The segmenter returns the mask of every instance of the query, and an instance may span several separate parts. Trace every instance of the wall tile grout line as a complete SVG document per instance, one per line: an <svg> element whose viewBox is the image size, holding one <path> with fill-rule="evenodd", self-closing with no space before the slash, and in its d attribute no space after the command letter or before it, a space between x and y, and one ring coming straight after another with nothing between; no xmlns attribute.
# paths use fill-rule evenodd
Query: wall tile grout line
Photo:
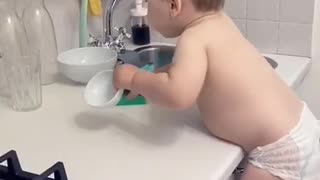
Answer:
<svg viewBox="0 0 320 180"><path fill-rule="evenodd" d="M245 37L248 38L248 0L245 0Z"/></svg>
<svg viewBox="0 0 320 180"><path fill-rule="evenodd" d="M278 27L277 34L277 42L276 53L279 54L280 52L280 21L281 7L281 1L283 0L279 0L277 1L278 3L278 18L277 16L278 21L278 25L277 29Z"/></svg>

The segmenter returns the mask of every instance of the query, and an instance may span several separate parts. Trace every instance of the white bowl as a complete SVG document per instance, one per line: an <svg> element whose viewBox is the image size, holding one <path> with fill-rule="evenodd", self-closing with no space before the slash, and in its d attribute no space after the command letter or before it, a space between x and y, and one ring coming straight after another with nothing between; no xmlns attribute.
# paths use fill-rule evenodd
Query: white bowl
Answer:
<svg viewBox="0 0 320 180"><path fill-rule="evenodd" d="M114 51L106 48L98 47L86 47L82 48L72 49L59 54L58 58L58 67L60 72L70 79L74 81L82 83L86 83L97 73L104 70L113 69L116 64L117 60L117 53Z"/></svg>
<svg viewBox="0 0 320 180"><path fill-rule="evenodd" d="M116 106L119 102L120 101L123 94L124 90L116 90L113 86L113 70L106 70L96 74L88 83L85 90L84 95L85 100L87 104L93 107L101 108L102 107L109 107Z"/></svg>

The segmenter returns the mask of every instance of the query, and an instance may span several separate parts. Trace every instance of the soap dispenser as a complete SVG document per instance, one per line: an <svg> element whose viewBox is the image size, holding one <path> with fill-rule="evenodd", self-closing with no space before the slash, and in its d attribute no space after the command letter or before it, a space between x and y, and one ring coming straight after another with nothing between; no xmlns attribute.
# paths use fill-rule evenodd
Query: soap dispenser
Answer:
<svg viewBox="0 0 320 180"><path fill-rule="evenodd" d="M147 8L143 6L144 0L135 0L135 8L130 10L131 14L131 22L132 34L132 38L133 44L138 45L145 45L150 43L150 29L147 22L147 18L148 10Z"/></svg>

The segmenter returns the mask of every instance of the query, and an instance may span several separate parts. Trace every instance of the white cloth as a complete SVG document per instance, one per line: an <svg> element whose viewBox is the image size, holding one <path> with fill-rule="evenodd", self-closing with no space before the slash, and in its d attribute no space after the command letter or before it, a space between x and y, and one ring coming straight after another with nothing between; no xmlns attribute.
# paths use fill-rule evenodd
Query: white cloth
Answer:
<svg viewBox="0 0 320 180"><path fill-rule="evenodd" d="M320 180L320 121L318 121L309 109L305 103L304 106L299 123L288 134L281 138L277 141L268 145L262 147L258 147L252 151L249 155L249 163L259 168L264 169L271 173L273 175L279 177L284 180Z"/></svg>

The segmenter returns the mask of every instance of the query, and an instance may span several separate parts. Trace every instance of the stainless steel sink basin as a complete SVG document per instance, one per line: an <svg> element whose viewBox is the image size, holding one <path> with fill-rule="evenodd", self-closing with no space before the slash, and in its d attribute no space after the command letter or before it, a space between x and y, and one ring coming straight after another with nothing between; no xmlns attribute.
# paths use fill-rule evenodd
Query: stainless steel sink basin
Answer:
<svg viewBox="0 0 320 180"><path fill-rule="evenodd" d="M152 64L150 63L154 64L154 68L156 69L168 64L170 64L172 61L175 49L175 46L170 46L159 45L155 46L147 46L139 48L135 50L138 54L141 61L147 63Z"/></svg>
<svg viewBox="0 0 320 180"><path fill-rule="evenodd" d="M156 69L172 62L173 54L174 56L175 46L158 45L154 45L152 46L147 46L139 48L134 50L136 52L137 56L136 58L132 58L133 55L130 55L130 60L127 59L129 58L125 58L125 63L133 64L139 67L142 67L147 64L154 64L155 68ZM267 61L274 69L278 67L278 63L272 59L268 57L264 57ZM135 54L133 53L131 52L131 54Z"/></svg>
<svg viewBox="0 0 320 180"><path fill-rule="evenodd" d="M278 63L276 61L269 57L264 56L267 61L272 67L274 69L276 69L278 67Z"/></svg>

